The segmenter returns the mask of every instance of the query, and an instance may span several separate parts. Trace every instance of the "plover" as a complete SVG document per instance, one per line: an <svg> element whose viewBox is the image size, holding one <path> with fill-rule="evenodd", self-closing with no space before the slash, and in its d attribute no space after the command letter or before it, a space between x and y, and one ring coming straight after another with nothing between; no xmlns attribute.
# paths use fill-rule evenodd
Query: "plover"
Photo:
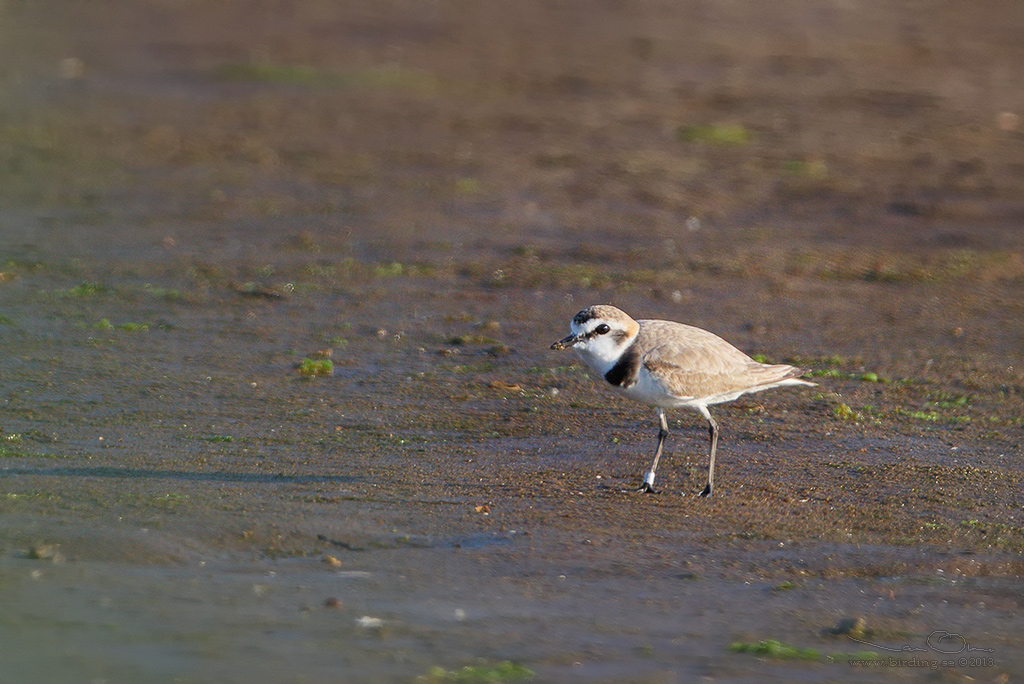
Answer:
<svg viewBox="0 0 1024 684"><path fill-rule="evenodd" d="M587 365L617 392L655 408L660 422L657 446L650 470L646 473L641 491L654 492L655 474L668 432L665 409L686 408L697 410L708 422L710 445L707 483L700 496L710 496L713 488L718 426L708 410L708 406L733 400L742 395L784 386L816 384L799 378L805 371L790 365L759 363L717 335L697 327L664 320L635 320L613 305L595 305L581 311L571 320L571 334L550 346L556 350L571 347Z"/></svg>

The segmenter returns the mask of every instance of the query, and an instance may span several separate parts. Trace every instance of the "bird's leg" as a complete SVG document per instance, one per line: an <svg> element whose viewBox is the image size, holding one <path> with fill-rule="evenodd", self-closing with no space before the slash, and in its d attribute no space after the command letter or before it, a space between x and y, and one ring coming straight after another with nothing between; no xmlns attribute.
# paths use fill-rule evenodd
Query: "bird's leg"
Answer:
<svg viewBox="0 0 1024 684"><path fill-rule="evenodd" d="M717 424L711 416L706 407L700 406L699 408L703 416L707 419L709 427L710 451L708 474L708 479L705 487L699 495L701 497L707 497L711 496L713 488L714 470L716 450L718 437L718 428Z"/></svg>
<svg viewBox="0 0 1024 684"><path fill-rule="evenodd" d="M645 475L644 482L639 491L649 493L659 493L653 487L655 479L655 474L662 452L664 443L669 433L665 411L660 408L657 409L660 423L660 427L658 435L658 442L655 454L651 468Z"/></svg>

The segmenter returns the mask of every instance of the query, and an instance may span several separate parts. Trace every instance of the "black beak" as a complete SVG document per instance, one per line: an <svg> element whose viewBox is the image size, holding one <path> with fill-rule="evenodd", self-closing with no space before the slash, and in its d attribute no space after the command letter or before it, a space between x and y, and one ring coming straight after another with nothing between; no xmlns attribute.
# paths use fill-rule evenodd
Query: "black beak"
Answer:
<svg viewBox="0 0 1024 684"><path fill-rule="evenodd" d="M584 339L581 335L571 334L570 335L552 344L550 348L553 350L560 350L574 345L581 340Z"/></svg>

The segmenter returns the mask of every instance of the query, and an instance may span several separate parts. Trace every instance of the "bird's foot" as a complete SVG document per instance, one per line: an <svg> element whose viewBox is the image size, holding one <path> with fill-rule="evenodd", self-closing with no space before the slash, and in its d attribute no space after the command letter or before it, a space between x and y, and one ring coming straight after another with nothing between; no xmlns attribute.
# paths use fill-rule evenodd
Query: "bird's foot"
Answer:
<svg viewBox="0 0 1024 684"><path fill-rule="evenodd" d="M653 486L655 479L655 474L653 469L645 474L644 482L642 486L640 487L639 492L644 493L651 493L656 494L661 492L659 490L655 490Z"/></svg>
<svg viewBox="0 0 1024 684"><path fill-rule="evenodd" d="M712 486L710 481L700 493L699 497L703 498L707 498L711 496L712 492Z"/></svg>

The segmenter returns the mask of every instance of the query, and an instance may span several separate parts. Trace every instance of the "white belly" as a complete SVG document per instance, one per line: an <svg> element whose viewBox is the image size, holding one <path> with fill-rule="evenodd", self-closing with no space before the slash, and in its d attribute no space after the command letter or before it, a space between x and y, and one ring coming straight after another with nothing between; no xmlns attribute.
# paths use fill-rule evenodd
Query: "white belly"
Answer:
<svg viewBox="0 0 1024 684"><path fill-rule="evenodd" d="M654 407L666 409L679 408L695 408L699 404L705 404L710 403L702 399L698 399L691 396L678 396L669 392L663 383L654 378L646 369L641 369L638 375L636 383L628 387L617 387L611 386L614 390L631 399Z"/></svg>

